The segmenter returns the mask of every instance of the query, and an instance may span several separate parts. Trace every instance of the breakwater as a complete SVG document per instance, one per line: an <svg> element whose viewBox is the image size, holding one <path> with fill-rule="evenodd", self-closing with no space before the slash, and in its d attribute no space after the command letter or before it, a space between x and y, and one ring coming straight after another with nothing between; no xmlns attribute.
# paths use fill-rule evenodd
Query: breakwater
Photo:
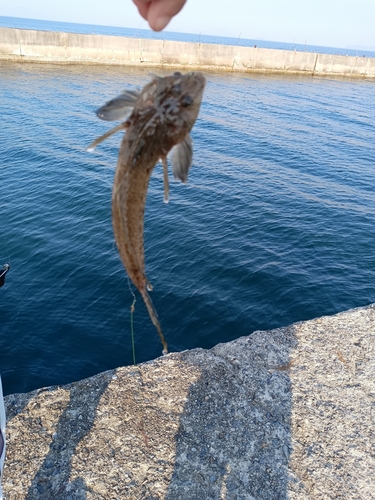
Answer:
<svg viewBox="0 0 375 500"><path fill-rule="evenodd" d="M121 367L69 385L44 388L30 393L9 395L5 399L7 418L7 456L4 469L3 488L7 499L27 500L74 499L201 499L238 498L249 500L344 498L348 500L373 499L375 461L370 449L373 438L372 410L374 387L375 338L375 306L371 305L332 316L323 317L271 331L259 331L209 350L199 349L171 354L137 366Z"/></svg>
<svg viewBox="0 0 375 500"><path fill-rule="evenodd" d="M367 78L375 78L375 58L369 58L305 52L212 44L182 42L136 38L30 30L0 27L0 60L70 64L99 64L154 67L161 67L175 69L191 69L269 73L283 73L328 76L345 76Z"/></svg>

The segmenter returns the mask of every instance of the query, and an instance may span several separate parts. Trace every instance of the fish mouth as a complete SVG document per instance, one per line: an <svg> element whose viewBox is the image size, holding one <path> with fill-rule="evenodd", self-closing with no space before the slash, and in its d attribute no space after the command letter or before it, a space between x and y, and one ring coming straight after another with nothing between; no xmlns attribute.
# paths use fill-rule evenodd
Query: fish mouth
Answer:
<svg viewBox="0 0 375 500"><path fill-rule="evenodd" d="M191 76L191 77L196 79L200 84L203 90L206 84L206 79L202 72L191 72L186 74L189 76Z"/></svg>
<svg viewBox="0 0 375 500"><path fill-rule="evenodd" d="M181 75L181 84L183 81L186 92L190 95L195 99L197 98L201 99L206 83L206 79L202 72L189 72Z"/></svg>

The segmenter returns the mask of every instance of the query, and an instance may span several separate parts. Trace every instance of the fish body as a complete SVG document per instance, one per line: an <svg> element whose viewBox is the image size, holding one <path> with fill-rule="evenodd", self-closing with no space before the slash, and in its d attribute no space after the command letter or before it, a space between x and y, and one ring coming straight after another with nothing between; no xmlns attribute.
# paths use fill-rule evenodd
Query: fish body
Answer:
<svg viewBox="0 0 375 500"><path fill-rule="evenodd" d="M163 345L163 352L167 352L167 347L156 312L148 292L152 288L145 275L144 250L144 213L148 186L151 174L158 161L162 160L164 172L164 201L168 201L169 188L167 166L167 155L171 154L172 169L174 176L183 182L187 182L188 172L192 162L192 144L190 132L198 115L205 85L205 77L199 72L183 74L178 73L165 77L156 77L139 92L127 91L100 108L96 113L100 118L110 121L127 118L124 122L96 140L87 148L92 150L98 143L119 130L127 130L120 147L114 182L112 196L112 221L116 243L123 264L130 278L142 296L148 310L150 317L158 332Z"/></svg>

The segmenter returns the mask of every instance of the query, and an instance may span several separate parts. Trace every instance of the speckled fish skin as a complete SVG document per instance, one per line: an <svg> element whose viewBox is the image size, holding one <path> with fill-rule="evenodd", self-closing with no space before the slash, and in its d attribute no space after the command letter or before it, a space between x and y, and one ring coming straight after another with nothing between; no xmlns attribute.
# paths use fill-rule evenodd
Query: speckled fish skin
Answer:
<svg viewBox="0 0 375 500"><path fill-rule="evenodd" d="M114 182L112 198L112 218L115 238L121 259L130 278L141 294L148 310L150 317L158 332L163 345L163 353L168 352L167 347L154 306L148 293L151 287L145 275L144 252L144 213L148 186L151 174L157 162L162 159L165 170L165 192L168 197L168 181L166 177L166 157L173 147L179 149L172 159L172 169L176 177L185 182L191 164L192 152L191 140L189 135L198 115L205 85L205 77L199 72L183 74L178 73L165 77L156 77L144 87L136 99L130 115L123 126L127 131L121 143ZM112 119L110 114L116 106L116 99L98 110L97 114L103 119ZM106 106L111 109L106 118Z"/></svg>

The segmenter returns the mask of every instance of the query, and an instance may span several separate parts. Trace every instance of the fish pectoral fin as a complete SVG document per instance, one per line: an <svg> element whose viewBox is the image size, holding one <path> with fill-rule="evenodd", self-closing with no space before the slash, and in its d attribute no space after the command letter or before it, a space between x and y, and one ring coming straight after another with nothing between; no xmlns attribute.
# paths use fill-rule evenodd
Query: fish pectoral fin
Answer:
<svg viewBox="0 0 375 500"><path fill-rule="evenodd" d="M180 179L183 183L187 182L189 170L192 164L193 148L192 140L190 134L187 134L184 140L173 147L170 152L169 157L171 162L173 174L176 179Z"/></svg>
<svg viewBox="0 0 375 500"><path fill-rule="evenodd" d="M169 201L169 188L168 169L167 160L165 156L162 159L163 170L164 188L164 203L168 203Z"/></svg>
<svg viewBox="0 0 375 500"><path fill-rule="evenodd" d="M103 120L109 121L126 120L130 115L139 96L140 95L138 91L130 91L125 91L117 97L109 101L98 109L95 111L98 117Z"/></svg>
<svg viewBox="0 0 375 500"><path fill-rule="evenodd" d="M147 291L151 291L153 290L153 286L152 285L146 277L145 276L146 283L146 287Z"/></svg>
<svg viewBox="0 0 375 500"><path fill-rule="evenodd" d="M118 125L99 137L90 144L86 149L89 152L93 152L96 147L96 146L115 133L122 130L127 130L128 126L126 122Z"/></svg>

